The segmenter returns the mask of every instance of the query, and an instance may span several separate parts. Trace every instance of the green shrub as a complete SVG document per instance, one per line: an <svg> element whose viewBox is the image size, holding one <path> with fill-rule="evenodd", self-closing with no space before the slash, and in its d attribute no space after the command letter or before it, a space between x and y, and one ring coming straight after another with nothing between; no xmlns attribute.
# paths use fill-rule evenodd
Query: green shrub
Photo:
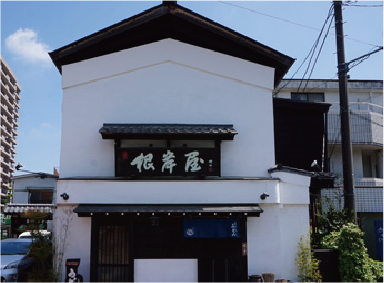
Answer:
<svg viewBox="0 0 384 283"><path fill-rule="evenodd" d="M319 260L314 257L314 253L311 251L311 247L310 240L308 236L301 236L300 241L298 245L298 251L297 256L295 260L296 266L297 264L299 274L298 275L300 282L306 282L310 280L314 282L321 282L322 277L320 273L319 266Z"/></svg>
<svg viewBox="0 0 384 283"><path fill-rule="evenodd" d="M383 282L383 262L380 262L375 260L371 260L371 263L370 263L373 275L376 277L376 282Z"/></svg>
<svg viewBox="0 0 384 283"><path fill-rule="evenodd" d="M363 241L363 233L358 226L352 223L348 223L341 228L340 232L333 232L324 238L322 243L324 248L339 249L339 269L342 282L382 282L383 276L383 264L373 260L369 257Z"/></svg>
<svg viewBox="0 0 384 283"><path fill-rule="evenodd" d="M338 250L338 241L340 234L340 232L331 232L331 233L323 237L321 243L321 248L326 249L331 249Z"/></svg>
<svg viewBox="0 0 384 283"><path fill-rule="evenodd" d="M318 223L317 228L312 235L311 243L313 248L324 248L323 245L324 238L329 236L331 233L340 231L343 225L351 222L351 215L348 211L348 209L341 209L343 200L344 198L340 191L338 195L336 192L333 198L331 199L326 196L322 197L322 199L316 203L318 210L316 214L318 219Z"/></svg>

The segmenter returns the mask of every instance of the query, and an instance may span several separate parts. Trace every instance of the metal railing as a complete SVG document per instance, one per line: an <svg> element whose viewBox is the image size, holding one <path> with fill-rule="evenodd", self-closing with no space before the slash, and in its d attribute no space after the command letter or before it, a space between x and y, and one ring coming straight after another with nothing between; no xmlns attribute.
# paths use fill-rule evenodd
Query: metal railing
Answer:
<svg viewBox="0 0 384 283"><path fill-rule="evenodd" d="M359 144L376 145L383 146L383 117L382 113L373 112L369 110L351 110L350 113L351 140L352 144ZM328 140L329 144L341 144L340 121L340 115L339 110L330 110L328 114Z"/></svg>
<svg viewBox="0 0 384 283"><path fill-rule="evenodd" d="M357 102L350 102L349 105L350 110L356 110L361 111L359 110L364 110L377 113L383 114L383 106L381 105L375 104L368 102L359 101ZM327 102L325 103L330 103L332 104L331 109L334 110L338 110L339 108L339 102Z"/></svg>

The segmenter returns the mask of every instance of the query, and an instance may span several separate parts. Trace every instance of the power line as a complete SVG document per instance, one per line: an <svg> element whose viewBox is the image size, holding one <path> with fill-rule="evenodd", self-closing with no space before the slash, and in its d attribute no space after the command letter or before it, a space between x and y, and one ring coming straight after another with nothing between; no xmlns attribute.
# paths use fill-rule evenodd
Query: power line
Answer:
<svg viewBox="0 0 384 283"><path fill-rule="evenodd" d="M366 54L354 59L347 63L345 64L347 65L349 70L350 70L354 67L355 67L360 64L367 59L372 55L384 49L383 48L382 46L374 50L369 53ZM349 66L350 65L352 66Z"/></svg>
<svg viewBox="0 0 384 283"><path fill-rule="evenodd" d="M238 8L249 11L250 12L264 16L282 21L290 24L295 25L306 28L318 31L322 30L321 29L302 24L286 19L279 17L270 15L265 13L259 12L253 9L245 7L235 4L229 2L221 1L217 1L220 3L224 4ZM363 40L355 39L350 37L344 36L346 39L354 41L362 44L369 45L374 47L378 47L378 45L377 45L362 41ZM331 35L335 35L334 33L330 33Z"/></svg>
<svg viewBox="0 0 384 283"><path fill-rule="evenodd" d="M323 47L326 39L328 37L331 26L331 25L334 15L332 14L330 18L329 14L326 22L331 18L331 20L330 20L327 32L324 36L323 40L321 45L317 56L312 67L309 77L307 78L307 82L303 89L303 93L308 84L311 77L315 66L321 53ZM331 7L330 12L331 13L332 13L333 7Z"/></svg>
<svg viewBox="0 0 384 283"><path fill-rule="evenodd" d="M383 37L384 40L384 0L383 1L383 32L382 30L381 34Z"/></svg>
<svg viewBox="0 0 384 283"><path fill-rule="evenodd" d="M342 3L343 6L359 7L383 7L383 5L366 5L354 4L346 3Z"/></svg>
<svg viewBox="0 0 384 283"><path fill-rule="evenodd" d="M336 72L335 75L332 77L328 79L324 79L324 81L323 82L316 85L310 88L308 88L307 93L310 93L312 90L317 89L328 83L329 80L331 80L335 79L338 75ZM284 88L293 80L293 76L292 78L288 79L288 81L275 92L272 94L275 96Z"/></svg>
<svg viewBox="0 0 384 283"><path fill-rule="evenodd" d="M270 15L265 13L259 12L253 9L245 7L235 4L223 1L217 1L220 3L236 7L242 9L247 10L253 13L276 19L295 25L311 29L316 30L320 30L317 28L311 27L306 25L294 22L291 21L286 19L275 16Z"/></svg>
<svg viewBox="0 0 384 283"><path fill-rule="evenodd" d="M315 51L318 45L323 33L326 26L330 18L332 19L330 20L327 32L324 37L320 48L317 56L313 64L310 75L311 76L315 65L316 65L318 59L322 50L326 37L328 36L332 21L333 17L333 12L332 14L333 8L333 4L332 4L329 10L327 17L325 21L318 37L310 50L309 54L306 57L303 62L294 74L290 80L294 77L303 65L306 60L307 60L309 56L310 58L307 69L305 71L298 87L297 93L298 91L299 93L300 89L300 88L305 76L307 73L311 65L312 59L315 53ZM309 77L306 85L309 85L308 84L310 77ZM287 84L290 82L289 80ZM279 91L282 89L281 87ZM304 91L305 87L303 90Z"/></svg>

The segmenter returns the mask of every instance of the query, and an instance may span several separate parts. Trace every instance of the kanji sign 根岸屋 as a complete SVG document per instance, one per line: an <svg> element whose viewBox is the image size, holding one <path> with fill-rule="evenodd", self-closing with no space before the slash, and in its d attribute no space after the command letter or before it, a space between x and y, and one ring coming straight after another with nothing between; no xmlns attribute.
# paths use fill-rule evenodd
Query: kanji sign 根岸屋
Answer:
<svg viewBox="0 0 384 283"><path fill-rule="evenodd" d="M191 148L183 147L181 148L120 148L116 150L116 177L131 176L186 176L195 175L220 176L220 151L216 148Z"/></svg>

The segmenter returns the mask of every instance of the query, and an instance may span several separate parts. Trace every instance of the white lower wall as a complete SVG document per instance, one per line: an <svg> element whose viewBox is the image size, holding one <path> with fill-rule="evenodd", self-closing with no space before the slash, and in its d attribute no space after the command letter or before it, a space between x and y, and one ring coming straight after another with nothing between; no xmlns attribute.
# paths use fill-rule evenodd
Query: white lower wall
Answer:
<svg viewBox="0 0 384 283"><path fill-rule="evenodd" d="M198 282L198 259L134 259L134 282Z"/></svg>
<svg viewBox="0 0 384 283"><path fill-rule="evenodd" d="M77 204L81 203L94 204L173 204L222 203L226 204L231 203L256 203L309 204L309 198L308 189L311 178L302 176L294 176L294 178L287 178L294 174L283 173L275 174L276 178L265 179L250 178L227 180L161 181L136 181L102 180L59 180L57 195L57 204ZM69 194L69 198L66 202L59 196L64 193ZM266 193L270 196L263 200L260 199L260 195ZM282 179L280 183L278 178Z"/></svg>
<svg viewBox="0 0 384 283"><path fill-rule="evenodd" d="M91 237L91 218L84 217L80 218L72 210L77 206L69 205L61 205L56 210L54 214L54 223L53 242L55 249L55 267L57 270L60 277L58 278L59 282L64 282L66 275L66 259L71 258L80 258L81 260L78 273L82 275L84 282L90 282L90 259Z"/></svg>
<svg viewBox="0 0 384 283"><path fill-rule="evenodd" d="M271 174L276 178L267 179L200 181L122 181L59 180L58 195L64 192L68 193L70 197L68 201L64 201L59 197L57 209L54 216L57 254L62 256L62 260L57 263L65 271L65 258L81 258L79 273L84 276L84 281L90 280L91 217L78 217L72 210L80 203L104 204L108 203L145 204L182 204L193 203L240 204L259 203L264 212L258 217L249 217L247 221L248 253L248 275L254 275L269 272L275 273L276 277L297 281L297 273L295 263L295 258L300 237L309 233L309 189L310 177L281 172ZM259 199L263 191L271 195L264 200ZM64 272L61 280L65 279Z"/></svg>
<svg viewBox="0 0 384 283"><path fill-rule="evenodd" d="M263 206L264 211L260 217L249 217L247 224L248 252L248 275L259 275L270 272L275 273L275 279L288 279L292 281L297 281L297 271L295 263L297 248L301 235L307 235L309 232L309 216L308 205L287 205L272 204Z"/></svg>
<svg viewBox="0 0 384 283"><path fill-rule="evenodd" d="M300 236L309 234L309 218L308 205L294 205L266 204L262 206L264 212L258 217L248 217L247 224L248 254L248 275L254 275L269 272L275 273L275 279L284 278L293 281L297 281L297 270L295 264L295 259ZM60 239L56 241L63 250L62 262L58 262L62 269L62 278L63 282L65 278L65 260L69 258L81 258L79 273L84 276L84 282L90 281L90 254L91 218L85 217L80 218L75 214L71 212L75 206L62 206L58 208L56 216L60 215L59 223L59 227L55 227L55 233ZM70 229L66 231L66 225L69 225Z"/></svg>

